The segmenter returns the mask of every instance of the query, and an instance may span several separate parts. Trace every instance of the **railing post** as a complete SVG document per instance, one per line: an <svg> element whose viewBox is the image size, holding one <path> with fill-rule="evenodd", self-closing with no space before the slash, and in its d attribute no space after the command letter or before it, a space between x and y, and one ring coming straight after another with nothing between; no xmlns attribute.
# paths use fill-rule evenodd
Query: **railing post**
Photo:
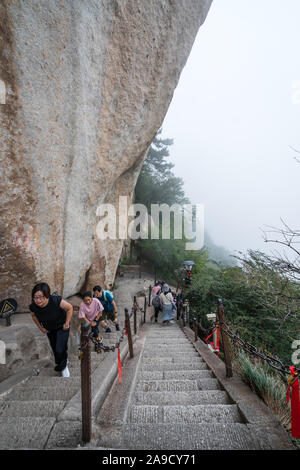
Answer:
<svg viewBox="0 0 300 470"><path fill-rule="evenodd" d="M149 289L149 295L148 302L148 306L151 306L151 302L150 304L151 298L151 296L152 288L150 284Z"/></svg>
<svg viewBox="0 0 300 470"><path fill-rule="evenodd" d="M195 318L193 320L193 325L194 333L195 337L194 335L194 341L196 342L198 338L197 329L197 322Z"/></svg>
<svg viewBox="0 0 300 470"><path fill-rule="evenodd" d="M222 338L224 357L225 361L226 373L226 377L229 378L233 376L231 358L230 350L229 341L227 334L223 331L223 329L225 325L225 317L224 310L222 302L222 299L218 299L218 316L220 327L221 334Z"/></svg>
<svg viewBox="0 0 300 470"><path fill-rule="evenodd" d="M134 354L133 353L133 347L131 331L130 320L129 314L127 309L125 307L125 325L127 333L128 341L129 348L130 358L133 358Z"/></svg>
<svg viewBox="0 0 300 470"><path fill-rule="evenodd" d="M185 316L185 311L186 307L187 306L183 305L182 314L182 319L183 327L187 326L186 325Z"/></svg>
<svg viewBox="0 0 300 470"><path fill-rule="evenodd" d="M133 307L134 317L134 333L136 336L137 332L137 309L136 296L134 296L134 303Z"/></svg>
<svg viewBox="0 0 300 470"><path fill-rule="evenodd" d="M145 296L144 303L144 323L146 323L146 314L147 304L147 300Z"/></svg>
<svg viewBox="0 0 300 470"><path fill-rule="evenodd" d="M91 349L90 344L89 331L90 325L86 326L82 325L81 328L81 348L82 353L81 366L81 384L82 406L82 440L85 442L90 442L91 438L92 430L91 407Z"/></svg>

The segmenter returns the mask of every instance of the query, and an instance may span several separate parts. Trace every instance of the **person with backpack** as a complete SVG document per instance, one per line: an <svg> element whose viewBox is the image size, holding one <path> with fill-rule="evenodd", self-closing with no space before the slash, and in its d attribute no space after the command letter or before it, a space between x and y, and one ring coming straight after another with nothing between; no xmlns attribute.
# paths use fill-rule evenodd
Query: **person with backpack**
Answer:
<svg viewBox="0 0 300 470"><path fill-rule="evenodd" d="M173 297L169 287L166 283L162 286L162 291L159 296L160 299L162 304L163 317L162 320L163 324L173 324L174 322L173 320L174 316L174 310Z"/></svg>
<svg viewBox="0 0 300 470"><path fill-rule="evenodd" d="M70 327L70 323L73 312L73 306L69 303L62 299L62 297L56 294L50 295L50 286L46 283L42 282L35 285L32 291L32 302L29 307L29 308L32 313L32 319L39 329L45 334L47 334L54 356L56 365L54 370L60 372L63 377L69 377L70 375L67 362L68 358L68 342Z"/></svg>
<svg viewBox="0 0 300 470"><path fill-rule="evenodd" d="M156 282L154 288L153 286L152 297L158 294L159 294L159 293L161 289L161 284L158 280L158 282Z"/></svg>
<svg viewBox="0 0 300 470"><path fill-rule="evenodd" d="M159 312L161 309L161 302L159 296L161 290L161 286L159 282L156 282L152 292L152 304L154 308L155 314L155 322L159 321L158 320L158 316Z"/></svg>
<svg viewBox="0 0 300 470"><path fill-rule="evenodd" d="M104 308L101 320L110 319L115 325L117 331L121 331L120 330L117 318L118 317L117 308L112 292L107 290L103 290L101 286L97 285L98 286L94 286L93 291L94 296L100 301ZM107 333L111 332L111 330L108 326L106 330Z"/></svg>

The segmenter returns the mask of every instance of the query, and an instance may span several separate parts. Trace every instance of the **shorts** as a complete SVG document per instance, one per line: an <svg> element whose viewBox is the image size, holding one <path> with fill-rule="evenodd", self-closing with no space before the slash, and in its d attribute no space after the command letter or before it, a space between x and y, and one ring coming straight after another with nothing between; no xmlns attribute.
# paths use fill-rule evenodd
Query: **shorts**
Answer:
<svg viewBox="0 0 300 470"><path fill-rule="evenodd" d="M108 319L109 320L114 321L115 319L115 315L114 311L105 311L105 309L102 313L102 315L100 319L100 321Z"/></svg>

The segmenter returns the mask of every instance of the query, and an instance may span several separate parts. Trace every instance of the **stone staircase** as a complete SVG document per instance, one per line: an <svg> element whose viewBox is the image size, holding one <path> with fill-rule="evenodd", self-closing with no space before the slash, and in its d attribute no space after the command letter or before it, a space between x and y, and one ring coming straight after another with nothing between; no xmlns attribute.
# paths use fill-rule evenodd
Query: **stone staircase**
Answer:
<svg viewBox="0 0 300 470"><path fill-rule="evenodd" d="M54 371L54 361L49 362L37 372L39 374L30 376L0 396L0 449L40 449L59 448L64 423L58 422L58 417L72 398L81 389L80 364L77 354L69 354L68 365L70 372L70 378L62 378L60 373ZM91 368L92 374L103 360L105 355L96 353L91 347ZM73 425L69 431L73 436L75 447L80 442L81 426L80 422ZM119 333L104 334L106 344L114 344L117 340ZM67 427L71 425L67 423Z"/></svg>
<svg viewBox="0 0 300 470"><path fill-rule="evenodd" d="M176 324L164 326L158 323L153 325L145 325L145 335L141 346L139 360L135 359L135 372L127 377L127 406L120 405L126 398L119 385L115 384L101 410L97 420L100 430L99 447L144 450L195 450L199 449L214 450L230 450L237 449L250 450L268 448L268 445L262 446L240 412L239 407L233 401L183 332ZM125 366L129 366L129 360Z"/></svg>
<svg viewBox="0 0 300 470"><path fill-rule="evenodd" d="M188 332L184 333L177 324L164 326L160 323L146 323L139 332L134 345L134 358L124 360L121 385L116 379L108 394L104 394L100 411L95 410L93 425L93 440L87 447L96 449L173 450L289 449L293 448L285 432L271 416L269 411L257 402L258 398L245 386L245 390L239 385L240 399L231 397L239 395L227 392L229 384L223 386L224 380L212 365L211 359L219 361L204 345L193 345ZM40 369L38 375L30 376L0 395L0 449L49 449L76 448L81 442L81 419L77 417L78 407L74 418L72 404L80 402L80 362L76 354L69 354L70 378L64 378L54 371L52 361ZM110 366L105 358L115 363L116 357L104 354L98 355L92 350L92 386L94 391L102 385ZM115 344L120 333L112 332L103 336L107 345ZM230 386L235 386L231 379Z"/></svg>

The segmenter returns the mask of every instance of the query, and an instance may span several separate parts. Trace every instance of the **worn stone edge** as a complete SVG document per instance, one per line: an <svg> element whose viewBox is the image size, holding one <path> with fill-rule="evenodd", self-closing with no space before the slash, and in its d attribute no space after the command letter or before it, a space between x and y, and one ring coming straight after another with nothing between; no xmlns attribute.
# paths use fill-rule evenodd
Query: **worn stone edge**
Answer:
<svg viewBox="0 0 300 470"><path fill-rule="evenodd" d="M32 363L32 365L10 376L0 383L0 397L4 396L10 392L16 385L26 382L29 378L33 376L37 370L37 369L42 368L50 361L46 359L42 359Z"/></svg>

